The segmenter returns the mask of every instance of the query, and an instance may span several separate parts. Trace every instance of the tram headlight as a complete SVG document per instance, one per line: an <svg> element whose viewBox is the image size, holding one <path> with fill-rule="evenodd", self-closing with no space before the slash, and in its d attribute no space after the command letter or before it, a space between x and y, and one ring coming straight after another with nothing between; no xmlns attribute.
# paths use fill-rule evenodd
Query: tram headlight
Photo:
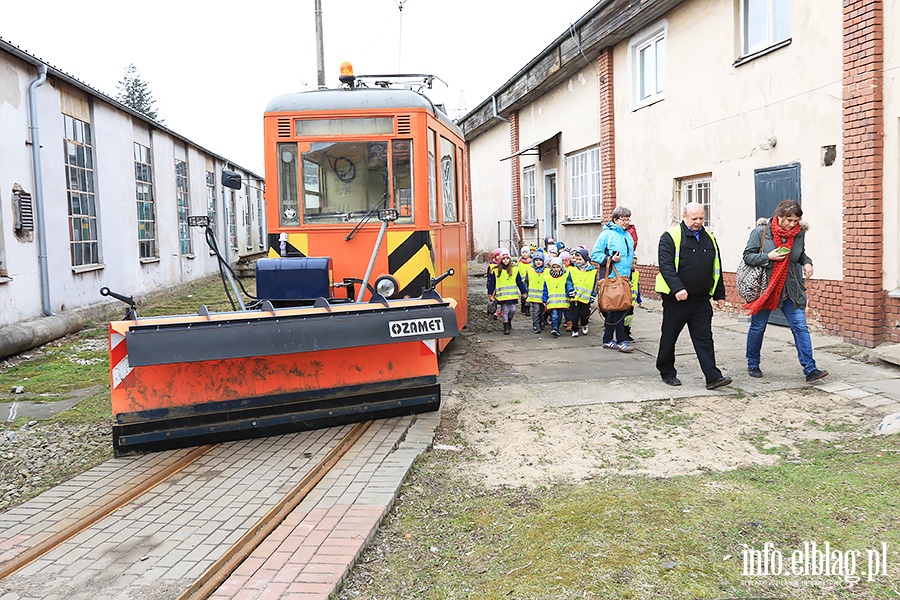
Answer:
<svg viewBox="0 0 900 600"><path fill-rule="evenodd" d="M399 285L395 278L389 275L384 275L375 280L374 288L376 292L385 298L390 299L396 297L399 291Z"/></svg>

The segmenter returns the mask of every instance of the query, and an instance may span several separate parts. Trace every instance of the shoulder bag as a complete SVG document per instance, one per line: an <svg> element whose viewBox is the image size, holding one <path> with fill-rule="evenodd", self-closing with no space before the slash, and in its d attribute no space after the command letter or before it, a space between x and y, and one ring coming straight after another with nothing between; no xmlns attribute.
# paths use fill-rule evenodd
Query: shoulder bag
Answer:
<svg viewBox="0 0 900 600"><path fill-rule="evenodd" d="M737 290L739 294L748 304L758 299L765 290L768 284L767 275L767 270L765 266L752 266L747 264L742 257L736 272ZM766 236L764 227L761 235L760 248L760 252L762 252Z"/></svg>
<svg viewBox="0 0 900 600"><path fill-rule="evenodd" d="M612 260L607 260L607 267L605 271L605 275L598 285L598 292L597 297L599 306L602 311L613 312L626 311L632 306L632 292L630 279L619 275L615 265ZM615 278L609 279L610 266L615 274Z"/></svg>

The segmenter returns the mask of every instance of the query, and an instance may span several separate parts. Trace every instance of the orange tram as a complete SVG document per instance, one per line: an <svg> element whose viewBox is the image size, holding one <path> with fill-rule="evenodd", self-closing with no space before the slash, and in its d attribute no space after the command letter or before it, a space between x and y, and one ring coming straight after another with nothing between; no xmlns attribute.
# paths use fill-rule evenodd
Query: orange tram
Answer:
<svg viewBox="0 0 900 600"><path fill-rule="evenodd" d="M421 92L434 79L429 76L379 76L358 78L342 73L343 87L283 95L271 100L264 116L268 257L258 260L256 302L247 310L212 314L204 307L195 315L127 319L110 323L110 363L114 450L117 455L305 430L370 419L437 410L440 404L437 355L467 322L467 201L463 184L464 144L461 130ZM131 300L104 289L103 294Z"/></svg>
<svg viewBox="0 0 900 600"><path fill-rule="evenodd" d="M455 298L459 328L467 323L467 201L463 183L464 143L462 131L424 95L409 89L411 79L422 78L421 86L430 86L430 76L365 76L358 78L344 73L345 88L281 95L269 103L264 116L267 224L270 257L330 257L335 280L334 296L354 300L355 285L366 278L384 298L416 297L430 287L431 278L452 269L454 274L442 280L435 289L443 296ZM394 218L379 242L379 218ZM375 247L374 264L366 263ZM378 213L393 208L394 214ZM371 297L366 288L362 298Z"/></svg>

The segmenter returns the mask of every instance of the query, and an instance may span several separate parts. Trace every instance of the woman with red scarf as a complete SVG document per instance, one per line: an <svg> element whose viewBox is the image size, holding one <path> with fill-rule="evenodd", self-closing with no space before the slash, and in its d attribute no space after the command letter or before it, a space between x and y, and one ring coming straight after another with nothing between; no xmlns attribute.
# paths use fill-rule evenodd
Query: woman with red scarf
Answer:
<svg viewBox="0 0 900 600"><path fill-rule="evenodd" d="M805 253L805 224L801 225L802 210L798 202L786 199L777 206L773 217L752 231L743 253L744 262L750 266L766 266L768 284L759 299L744 306L751 314L751 322L748 332L746 348L749 375L756 378L763 377L760 365L762 343L770 313L777 308L781 309L791 329L800 362L807 382L817 381L827 376L827 371L818 369L812 354L812 346L805 314L807 299L804 281L813 275L813 262Z"/></svg>

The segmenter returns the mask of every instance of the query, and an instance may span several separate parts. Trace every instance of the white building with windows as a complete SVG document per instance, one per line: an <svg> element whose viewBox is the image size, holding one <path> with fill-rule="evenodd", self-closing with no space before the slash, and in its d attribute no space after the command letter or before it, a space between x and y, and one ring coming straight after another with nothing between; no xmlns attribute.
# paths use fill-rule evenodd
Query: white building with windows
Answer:
<svg viewBox="0 0 900 600"><path fill-rule="evenodd" d="M0 39L0 307L0 327L112 301L98 292L103 287L134 297L219 272L217 260L208 247L203 229L189 226L188 216L208 216L222 252L230 263L265 252L267 246L262 177L198 145L7 42ZM239 173L243 185L240 190L222 187L220 175L224 168Z"/></svg>
<svg viewBox="0 0 900 600"><path fill-rule="evenodd" d="M474 252L487 252L499 245L511 248L550 236L571 246L591 245L616 205L629 207L639 235L637 254L643 293L652 296L659 234L680 218L682 205L693 200L706 206L706 225L720 240L730 303L741 306L732 281L751 228L783 199L798 199L810 228L806 247L815 264L815 276L810 282L810 318L851 341L869 346L900 339L900 190L898 184L900 105L900 80L892 75L900 65L900 4L881 0L645 0L603 0L460 121L468 142Z"/></svg>

